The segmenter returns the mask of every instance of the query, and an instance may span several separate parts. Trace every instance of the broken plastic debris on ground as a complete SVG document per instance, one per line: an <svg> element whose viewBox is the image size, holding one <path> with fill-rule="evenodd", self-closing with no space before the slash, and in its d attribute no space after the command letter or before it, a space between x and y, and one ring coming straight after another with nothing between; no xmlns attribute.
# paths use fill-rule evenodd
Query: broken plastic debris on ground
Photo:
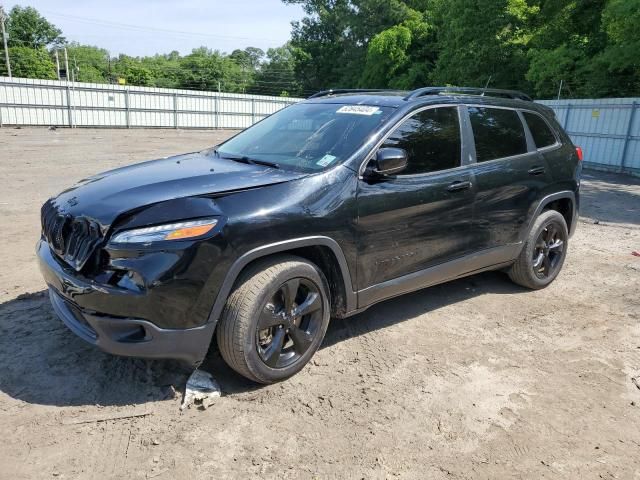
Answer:
<svg viewBox="0 0 640 480"><path fill-rule="evenodd" d="M204 409L213 404L216 398L221 397L221 391L219 386L210 373L196 369L191 375L187 382L184 397L180 409L181 411L192 405L197 405Z"/></svg>

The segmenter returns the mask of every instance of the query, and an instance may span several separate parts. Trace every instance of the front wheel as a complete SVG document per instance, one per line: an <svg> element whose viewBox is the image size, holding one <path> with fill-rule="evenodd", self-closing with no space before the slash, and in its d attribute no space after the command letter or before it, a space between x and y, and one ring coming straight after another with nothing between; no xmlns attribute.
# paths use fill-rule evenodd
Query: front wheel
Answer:
<svg viewBox="0 0 640 480"><path fill-rule="evenodd" d="M269 384L291 377L304 367L319 347L323 339L329 322L330 312L327 281L318 267L302 258L291 256L279 256L258 263L250 267L244 272L227 301L217 329L217 340L220 352L228 365L243 376L260 383Z"/></svg>
<svg viewBox="0 0 640 480"><path fill-rule="evenodd" d="M536 219L518 259L508 272L510 279L519 285L532 289L540 289L545 287L555 280L561 269L566 258L568 243L568 231L565 219L558 211L549 210L544 212Z"/></svg>

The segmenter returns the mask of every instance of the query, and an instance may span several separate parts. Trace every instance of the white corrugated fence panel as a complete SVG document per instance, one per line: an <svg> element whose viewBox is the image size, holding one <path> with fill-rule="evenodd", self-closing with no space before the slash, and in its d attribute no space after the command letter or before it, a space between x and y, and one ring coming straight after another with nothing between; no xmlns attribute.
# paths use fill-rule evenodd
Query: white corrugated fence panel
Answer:
<svg viewBox="0 0 640 480"><path fill-rule="evenodd" d="M173 128L245 128L286 106L301 100L296 98L263 96L228 93L97 84L51 80L41 80L0 77L0 125L50 125L80 127L124 127Z"/></svg>
<svg viewBox="0 0 640 480"><path fill-rule="evenodd" d="M614 171L622 171L640 176L640 98L612 98L605 99L549 100L540 102L553 108L560 123L571 137L574 143L582 147L585 155L585 166Z"/></svg>

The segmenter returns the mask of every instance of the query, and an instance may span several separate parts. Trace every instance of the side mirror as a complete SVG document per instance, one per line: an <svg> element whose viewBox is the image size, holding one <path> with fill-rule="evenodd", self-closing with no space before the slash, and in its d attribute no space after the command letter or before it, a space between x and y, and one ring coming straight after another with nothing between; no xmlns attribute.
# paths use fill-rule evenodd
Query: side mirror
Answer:
<svg viewBox="0 0 640 480"><path fill-rule="evenodd" d="M375 158L371 163L373 164L370 173L381 176L397 174L406 168L408 163L408 157L407 153L404 149L396 148L380 148L377 152Z"/></svg>

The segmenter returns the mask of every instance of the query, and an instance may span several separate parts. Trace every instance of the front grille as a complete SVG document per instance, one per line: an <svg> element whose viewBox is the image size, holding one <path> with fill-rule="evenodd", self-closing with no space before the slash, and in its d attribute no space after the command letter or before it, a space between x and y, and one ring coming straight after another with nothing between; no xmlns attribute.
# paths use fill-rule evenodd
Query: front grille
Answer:
<svg viewBox="0 0 640 480"><path fill-rule="evenodd" d="M84 266L102 239L100 227L96 222L82 217L74 217L67 213L61 212L50 199L42 206L41 213L42 231L53 252L78 271Z"/></svg>

